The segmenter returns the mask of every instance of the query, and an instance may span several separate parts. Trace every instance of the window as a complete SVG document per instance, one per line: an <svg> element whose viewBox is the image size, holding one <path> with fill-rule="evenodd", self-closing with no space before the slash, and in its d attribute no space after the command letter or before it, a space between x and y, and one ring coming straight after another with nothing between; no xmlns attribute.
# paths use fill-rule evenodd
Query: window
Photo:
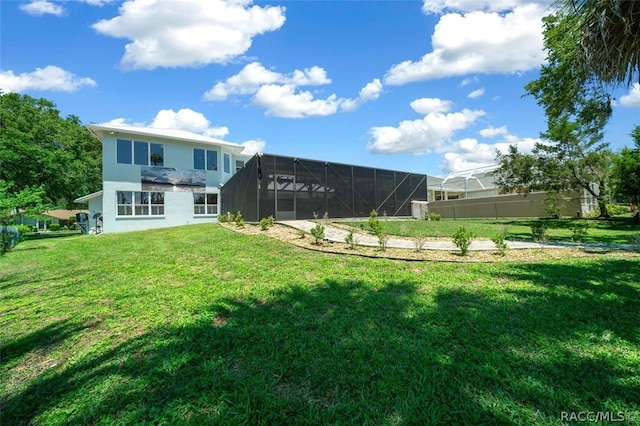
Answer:
<svg viewBox="0 0 640 426"><path fill-rule="evenodd" d="M162 144L150 143L142 141L134 141L118 139L117 142L117 163L124 164L163 166L164 164L164 148Z"/></svg>
<svg viewBox="0 0 640 426"><path fill-rule="evenodd" d="M127 140L117 139L117 163L126 164L132 164L132 146L131 141Z"/></svg>
<svg viewBox="0 0 640 426"><path fill-rule="evenodd" d="M117 216L151 216L164 215L164 192L146 192L124 191L117 191Z"/></svg>
<svg viewBox="0 0 640 426"><path fill-rule="evenodd" d="M236 160L235 165L236 163L236 173L244 167L244 161L240 160Z"/></svg>
<svg viewBox="0 0 640 426"><path fill-rule="evenodd" d="M194 149L194 169L203 170L209 170L216 171L218 170L217 159L217 151L200 149Z"/></svg>
<svg viewBox="0 0 640 426"><path fill-rule="evenodd" d="M217 205L218 201L218 195L214 194L194 193L194 215L217 215L218 213Z"/></svg>
<svg viewBox="0 0 640 426"><path fill-rule="evenodd" d="M224 162L224 173L230 173L230 157L228 154L224 154L223 160Z"/></svg>

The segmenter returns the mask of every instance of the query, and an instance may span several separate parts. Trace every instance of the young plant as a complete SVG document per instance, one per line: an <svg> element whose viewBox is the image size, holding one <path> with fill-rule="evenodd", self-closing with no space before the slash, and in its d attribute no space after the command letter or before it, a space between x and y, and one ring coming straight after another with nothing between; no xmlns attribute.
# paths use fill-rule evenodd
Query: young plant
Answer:
<svg viewBox="0 0 640 426"><path fill-rule="evenodd" d="M547 232L548 228L547 224L543 222L538 222L531 227L532 236L535 242L538 242L542 247L549 239Z"/></svg>
<svg viewBox="0 0 640 426"><path fill-rule="evenodd" d="M345 238L345 243L348 244L348 248L351 249L355 249L356 247L357 242L355 236L354 238L354 234L353 230L349 230L349 231L346 237Z"/></svg>
<svg viewBox="0 0 640 426"><path fill-rule="evenodd" d="M267 231L270 226L270 224L268 218L262 218L259 223L260 225L260 229L263 231Z"/></svg>
<svg viewBox="0 0 640 426"><path fill-rule="evenodd" d="M414 243L416 251L417 252L419 252L423 250L425 245L427 241L426 237L422 236L418 236L414 238Z"/></svg>
<svg viewBox="0 0 640 426"><path fill-rule="evenodd" d="M369 226L372 230L375 235L379 237L384 233L384 228L382 223L378 218L378 214L376 210L371 211L368 223Z"/></svg>
<svg viewBox="0 0 640 426"><path fill-rule="evenodd" d="M586 237L588 233L588 224L586 223L578 223L571 227L572 235L572 241L578 243L583 242L585 236Z"/></svg>
<svg viewBox="0 0 640 426"><path fill-rule="evenodd" d="M220 214L218 217L218 222L221 223L225 223L229 221L228 218L227 214Z"/></svg>
<svg viewBox="0 0 640 426"><path fill-rule="evenodd" d="M508 247L505 241L507 234L506 228L500 228L495 236L491 237L491 241L495 244L498 254L502 256L506 254Z"/></svg>
<svg viewBox="0 0 640 426"><path fill-rule="evenodd" d="M240 211L238 211L235 216L235 223L237 227L244 227L245 223L242 215Z"/></svg>
<svg viewBox="0 0 640 426"><path fill-rule="evenodd" d="M310 232L315 239L315 244L320 246L320 242L324 239L325 235L324 230L325 232L325 228L323 224L318 223L315 227L311 228Z"/></svg>
<svg viewBox="0 0 640 426"><path fill-rule="evenodd" d="M472 232L463 227L459 227L453 236L453 242L461 251L462 256L466 256L469 248L472 242L476 235Z"/></svg>
<svg viewBox="0 0 640 426"><path fill-rule="evenodd" d="M383 232L381 232L378 236L378 240L379 246L381 251L386 251L389 239L389 235Z"/></svg>
<svg viewBox="0 0 640 426"><path fill-rule="evenodd" d="M304 239L306 235L306 232L304 230L300 229L297 231L300 238L300 239Z"/></svg>

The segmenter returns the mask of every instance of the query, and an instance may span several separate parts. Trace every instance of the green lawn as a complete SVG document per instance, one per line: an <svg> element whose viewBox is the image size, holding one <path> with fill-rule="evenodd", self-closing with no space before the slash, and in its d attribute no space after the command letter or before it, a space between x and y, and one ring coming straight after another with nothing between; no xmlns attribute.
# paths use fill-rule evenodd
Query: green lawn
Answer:
<svg viewBox="0 0 640 426"><path fill-rule="evenodd" d="M609 221L594 219L524 219L520 218L494 219L443 219L439 221L381 219L387 233L394 235L406 236L451 237L459 227L463 226L481 238L490 238L498 234L500 229L505 229L508 234L507 239L514 240L532 240L531 226L542 222L548 226L548 235L551 241L571 241L573 233L572 228L579 224L586 225L588 229L588 233L582 241L590 243L628 244L630 235L640 234L640 226L634 224L631 217L617 217ZM340 223L354 227L368 229L368 221L349 221Z"/></svg>
<svg viewBox="0 0 640 426"><path fill-rule="evenodd" d="M562 412L623 412L632 417L630 424L640 424L640 260L620 254L533 263L454 263L408 262L325 254L292 247L267 237L240 235L213 225L199 225L157 231L26 241L0 259L0 382L1 424L373 424L560 424Z"/></svg>

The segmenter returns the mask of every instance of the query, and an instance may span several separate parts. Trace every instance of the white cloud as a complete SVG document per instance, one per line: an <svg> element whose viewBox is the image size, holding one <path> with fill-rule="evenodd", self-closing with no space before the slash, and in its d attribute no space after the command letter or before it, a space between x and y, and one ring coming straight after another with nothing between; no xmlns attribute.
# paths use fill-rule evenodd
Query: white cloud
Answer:
<svg viewBox="0 0 640 426"><path fill-rule="evenodd" d="M465 78L461 81L460 86L463 87L473 82L477 82L479 78L475 77L471 77L473 78Z"/></svg>
<svg viewBox="0 0 640 426"><path fill-rule="evenodd" d="M475 99L484 95L484 88L480 88L471 92L466 96L469 98Z"/></svg>
<svg viewBox="0 0 640 426"><path fill-rule="evenodd" d="M497 164L497 152L503 153L507 153L510 145L516 145L521 153L530 154L536 143L542 143L542 139L528 138L521 138L507 133L506 126L498 128L489 128L487 132L481 130L481 133L489 133L490 137L500 134L505 135L504 139L500 142L492 144L484 143L472 138L466 138L441 147L437 151L444 153L441 168L445 173L463 171Z"/></svg>
<svg viewBox="0 0 640 426"><path fill-rule="evenodd" d="M424 0L422 8L424 13L429 14L440 14L446 11L457 11L466 12L479 10L499 12L509 10L519 6L535 3L548 6L548 0L472 0Z"/></svg>
<svg viewBox="0 0 640 426"><path fill-rule="evenodd" d="M61 6L57 4L52 3L46 0L34 0L29 3L20 5L19 8L23 11L30 15L35 16L51 15L58 16L63 16L66 10Z"/></svg>
<svg viewBox="0 0 640 426"><path fill-rule="evenodd" d="M628 94L622 96L619 101L622 106L631 108L636 107L640 107L640 83L634 83Z"/></svg>
<svg viewBox="0 0 640 426"><path fill-rule="evenodd" d="M280 85L269 84L260 87L253 98L253 104L260 106L265 108L268 115L287 118L300 118L312 116L324 116L336 113L340 103L335 94L330 95L327 99L314 99L313 94L308 91L296 92L296 87L290 84Z"/></svg>
<svg viewBox="0 0 640 426"><path fill-rule="evenodd" d="M410 107L416 112L420 114L426 115L432 113L444 112L448 112L453 104L451 101L444 100L437 98L421 98L415 100L410 103Z"/></svg>
<svg viewBox="0 0 640 426"><path fill-rule="evenodd" d="M424 154L440 147L450 139L456 131L466 128L484 114L484 111L464 109L458 112L447 113L451 104L436 98L423 98L413 102L411 106L418 112L426 112L425 118L414 120L403 120L397 127L387 126L373 127L368 131L373 140L368 144L368 149L376 153L401 153Z"/></svg>
<svg viewBox="0 0 640 426"><path fill-rule="evenodd" d="M148 126L154 128L178 129L192 132L215 138L224 138L229 132L228 127L211 127L211 123L202 113L194 111L185 107L176 112L171 109L160 110L156 115L153 122Z"/></svg>
<svg viewBox="0 0 640 426"><path fill-rule="evenodd" d="M340 111L353 111L365 102L376 100L382 92L382 84L379 79L375 79L363 87L355 99L338 98L334 93L324 99L316 98L314 94L307 90L299 90L303 86L316 86L330 84L331 80L323 68L315 66L285 74L266 69L263 65L256 61L245 66L239 73L228 78L223 82L216 83L210 90L203 94L203 100L218 101L224 100L233 95L246 96L252 96L252 104L265 108L267 115L286 118L301 118L313 116L324 116L334 114Z"/></svg>
<svg viewBox="0 0 640 426"><path fill-rule="evenodd" d="M125 53L121 61L122 67L134 69L153 69L159 67L186 67L199 66L211 63L225 63L245 53L251 46L253 37L271 31L279 29L285 22L285 7L252 5L252 0L181 0L178 7L175 0L128 0L119 8L119 15L113 18L96 22L92 27L98 32L109 36L131 40L125 47Z"/></svg>
<svg viewBox="0 0 640 426"><path fill-rule="evenodd" d="M452 76L460 76L472 73L494 73L505 74L521 72L539 67L544 62L543 40L541 19L548 10L548 6L533 4L523 4L506 13L477 11L467 12L465 11L490 2L469 2L463 10L465 14L449 13L442 16L435 27L432 40L433 51L424 55L418 62L408 60L393 66L385 75L385 84L401 85L413 82ZM466 2L444 2L439 3L465 3ZM439 6L433 10L443 11Z"/></svg>
<svg viewBox="0 0 640 426"><path fill-rule="evenodd" d="M261 139L257 139L253 140L249 140L240 144L245 147L242 153L248 155L252 155L263 151L266 145L265 141Z"/></svg>
<svg viewBox="0 0 640 426"><path fill-rule="evenodd" d="M361 105L366 102L378 99L383 89L382 82L378 79L374 79L359 91L357 98L353 99L347 99L341 102L341 109L344 111L352 111L356 109Z"/></svg>
<svg viewBox="0 0 640 426"><path fill-rule="evenodd" d="M208 91L203 95L203 99L208 100L224 100L231 95L246 95L255 94L263 85L277 84L297 86L322 85L331 83L331 81L327 76L326 71L320 67L315 66L301 70L295 70L289 74L282 74L267 69L261 64L256 61L247 65L237 74L229 78L224 82L219 82L215 84L213 88Z"/></svg>
<svg viewBox="0 0 640 426"><path fill-rule="evenodd" d="M82 87L87 86L91 87L96 86L96 82L90 78L84 77L79 77L74 74L55 66L50 65L44 68L36 68L36 70L30 73L14 74L12 70L4 71L0 71L0 90L7 92L22 92L28 90L74 92Z"/></svg>
<svg viewBox="0 0 640 426"><path fill-rule="evenodd" d="M508 135L507 125L497 128L490 126L482 130L478 133L482 136L486 138L493 138L500 135Z"/></svg>
<svg viewBox="0 0 640 426"><path fill-rule="evenodd" d="M101 7L105 5L113 2L117 0L79 0L82 2L93 6L97 6Z"/></svg>

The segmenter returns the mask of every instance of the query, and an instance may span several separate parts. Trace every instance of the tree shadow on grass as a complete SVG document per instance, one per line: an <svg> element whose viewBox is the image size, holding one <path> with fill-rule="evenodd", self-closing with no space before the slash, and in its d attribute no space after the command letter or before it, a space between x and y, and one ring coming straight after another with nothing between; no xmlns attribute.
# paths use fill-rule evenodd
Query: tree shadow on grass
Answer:
<svg viewBox="0 0 640 426"><path fill-rule="evenodd" d="M379 285L356 281L329 280L315 285L293 285L260 301L229 297L193 314L193 321L180 327L161 327L104 351L89 353L58 370L47 373L4 401L3 419L7 424L50 423L330 424L506 424L559 423L561 411L638 410L640 398L637 331L629 322L638 312L637 291L624 271L617 275L617 284L611 282L595 267L583 272L598 277L618 299L607 305L606 290L594 293L601 298L598 304L588 302L594 290L575 281L567 285L561 277L576 272L565 266L524 265L496 278L531 280L532 288L485 291L473 286L440 287L436 292L412 282L389 282ZM600 265L626 269L627 264ZM605 333L611 333L610 342L601 339Z"/></svg>

